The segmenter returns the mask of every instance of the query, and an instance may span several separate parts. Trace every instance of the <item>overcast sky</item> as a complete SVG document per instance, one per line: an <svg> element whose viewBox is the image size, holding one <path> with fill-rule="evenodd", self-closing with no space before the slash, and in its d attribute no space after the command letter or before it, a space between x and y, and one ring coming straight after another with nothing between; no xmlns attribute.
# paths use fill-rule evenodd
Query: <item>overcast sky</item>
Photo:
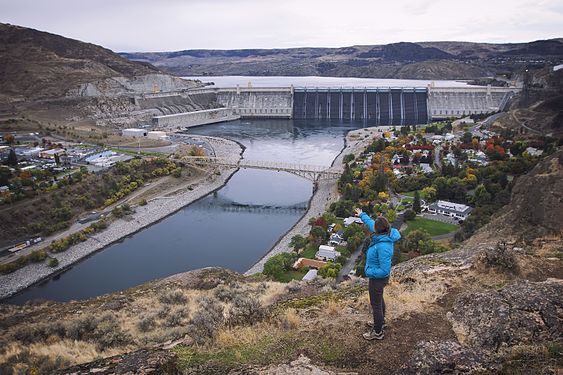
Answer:
<svg viewBox="0 0 563 375"><path fill-rule="evenodd" d="M488 42L514 42L563 37L563 0L557 0L346 0L84 0L0 0L0 22L22 25L101 45L116 51L168 51L189 49L280 48L308 46L335 47L359 44L380 44L403 41L429 41L446 40Z"/></svg>

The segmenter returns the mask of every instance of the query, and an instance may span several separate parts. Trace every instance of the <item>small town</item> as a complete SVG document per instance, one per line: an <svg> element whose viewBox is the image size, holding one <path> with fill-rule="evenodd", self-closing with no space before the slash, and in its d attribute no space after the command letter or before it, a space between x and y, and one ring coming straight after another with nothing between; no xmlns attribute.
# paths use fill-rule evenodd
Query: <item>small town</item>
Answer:
<svg viewBox="0 0 563 375"><path fill-rule="evenodd" d="M380 129L377 138L357 157L351 154L344 156L345 171L338 183L341 199L331 205L330 210L321 216L310 220L311 230L308 236L296 235L289 244L294 252L277 255L266 263L264 273L280 281L287 281L293 278L313 279L317 277L333 277L346 278L362 276L365 263L361 252L368 244L361 219L352 216L353 208L359 206L374 216L383 215L400 227L404 237L395 256L397 263L422 255L450 250L485 224L510 200L511 180L531 169L540 159L544 152L553 152L555 145L554 140L545 139L519 140L517 135L497 132L486 128L486 122L468 118L439 122L427 126Z"/></svg>

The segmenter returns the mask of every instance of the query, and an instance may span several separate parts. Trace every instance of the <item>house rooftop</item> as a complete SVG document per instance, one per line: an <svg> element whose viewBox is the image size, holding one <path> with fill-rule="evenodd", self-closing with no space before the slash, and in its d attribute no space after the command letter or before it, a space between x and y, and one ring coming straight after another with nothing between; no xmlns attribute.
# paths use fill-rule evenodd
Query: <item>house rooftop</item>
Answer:
<svg viewBox="0 0 563 375"><path fill-rule="evenodd" d="M462 204L450 202L448 201L439 200L436 202L431 204L429 207L434 209L438 207L441 211L442 210L454 213L463 214L467 214L473 210L473 208L469 206Z"/></svg>

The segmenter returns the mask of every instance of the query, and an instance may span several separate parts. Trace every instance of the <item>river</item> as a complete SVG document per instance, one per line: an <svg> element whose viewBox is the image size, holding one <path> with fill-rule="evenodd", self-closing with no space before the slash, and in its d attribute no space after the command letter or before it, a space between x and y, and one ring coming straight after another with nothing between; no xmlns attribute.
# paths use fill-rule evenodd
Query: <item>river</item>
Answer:
<svg viewBox="0 0 563 375"><path fill-rule="evenodd" d="M19 304L36 299L63 301L84 299L129 288L147 281L203 267L218 266L244 273L273 246L301 217L312 194L312 182L288 173L249 169L236 172L223 188L187 206L157 223L102 250L83 260L61 274L27 289L5 302ZM329 166L344 146L344 135L350 130L364 126L360 121L350 123L303 120L242 120L189 129L189 133L224 137L238 141L246 147L244 157L248 159L286 162Z"/></svg>

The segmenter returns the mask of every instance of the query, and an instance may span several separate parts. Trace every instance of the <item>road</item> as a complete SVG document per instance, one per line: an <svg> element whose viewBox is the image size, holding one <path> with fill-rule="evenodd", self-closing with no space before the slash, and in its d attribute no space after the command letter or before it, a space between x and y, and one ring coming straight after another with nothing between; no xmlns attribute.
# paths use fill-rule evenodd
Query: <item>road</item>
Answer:
<svg viewBox="0 0 563 375"><path fill-rule="evenodd" d="M442 164L440 158L441 149L442 149L441 145L437 145L434 150L433 152L434 156L434 164L436 168L441 169Z"/></svg>
<svg viewBox="0 0 563 375"><path fill-rule="evenodd" d="M356 264L357 259L359 258L362 253L362 249L364 245L363 242L351 255L343 266L337 277L337 282L339 282L343 281L345 276L349 274L349 272L353 269Z"/></svg>

